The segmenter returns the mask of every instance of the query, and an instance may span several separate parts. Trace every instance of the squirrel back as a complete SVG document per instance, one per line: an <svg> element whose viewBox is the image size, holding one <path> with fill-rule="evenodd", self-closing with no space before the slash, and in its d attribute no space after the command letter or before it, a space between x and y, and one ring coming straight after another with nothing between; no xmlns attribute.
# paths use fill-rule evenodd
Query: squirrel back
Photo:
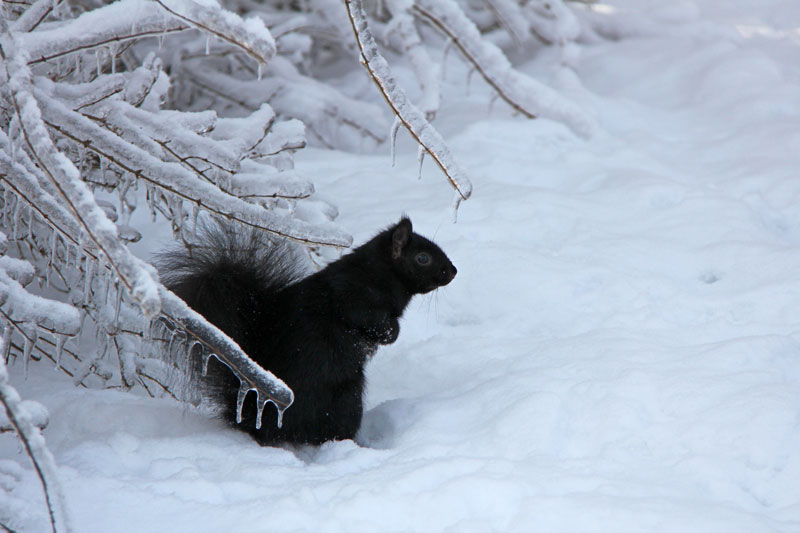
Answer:
<svg viewBox="0 0 800 533"><path fill-rule="evenodd" d="M273 243L256 230L237 230L223 223L200 230L200 246L161 253L157 261L164 284L199 313L230 336L257 363L283 380L294 391L295 401L287 411L279 429L275 410L264 410L261 429L255 430L256 405L251 394L244 403L240 428L250 432L263 444L285 442L317 444L331 439L352 439L361 425L365 364L380 344L394 343L399 333L399 319L413 295L426 293L451 282L457 271L439 246L412 231L411 221L406 217L318 272L304 277L302 263L291 246ZM234 424L238 381L227 368L212 358L206 376L201 379L203 394L220 409L225 419Z"/></svg>

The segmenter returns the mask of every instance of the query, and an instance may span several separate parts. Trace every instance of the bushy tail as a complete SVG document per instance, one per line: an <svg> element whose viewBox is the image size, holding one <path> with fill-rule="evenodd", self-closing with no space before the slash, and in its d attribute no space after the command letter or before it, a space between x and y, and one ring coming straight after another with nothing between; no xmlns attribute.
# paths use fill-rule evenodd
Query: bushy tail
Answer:
<svg viewBox="0 0 800 533"><path fill-rule="evenodd" d="M274 242L263 232L249 228L220 223L208 223L197 226L196 242L187 247L173 247L158 254L155 261L163 284L182 299L191 307L238 342L249 319L247 311L275 292L303 277L305 273L304 264L297 248L286 242Z"/></svg>

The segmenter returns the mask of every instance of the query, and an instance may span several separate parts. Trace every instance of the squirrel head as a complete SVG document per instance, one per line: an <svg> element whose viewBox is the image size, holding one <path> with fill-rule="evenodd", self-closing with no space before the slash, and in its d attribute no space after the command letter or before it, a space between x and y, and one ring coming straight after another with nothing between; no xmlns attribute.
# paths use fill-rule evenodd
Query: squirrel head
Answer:
<svg viewBox="0 0 800 533"><path fill-rule="evenodd" d="M396 225L389 229L391 237L391 258L394 270L403 281L407 289L413 294L423 294L450 283L457 273L457 269L441 249L436 244L424 237L413 232L412 224L409 218L404 215Z"/></svg>

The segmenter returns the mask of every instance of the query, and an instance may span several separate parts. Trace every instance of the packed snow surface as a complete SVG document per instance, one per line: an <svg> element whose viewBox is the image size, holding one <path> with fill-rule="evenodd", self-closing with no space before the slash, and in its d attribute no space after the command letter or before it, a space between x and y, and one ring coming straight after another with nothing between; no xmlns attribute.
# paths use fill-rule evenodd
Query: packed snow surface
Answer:
<svg viewBox="0 0 800 533"><path fill-rule="evenodd" d="M599 130L587 140L554 121L516 117L499 102L489 109L489 90L476 77L467 93L464 70L451 57L443 83L443 105L435 124L472 180L475 189L453 225L448 210L453 192L429 160L418 182L415 147L400 134L397 167L389 168L389 153L359 155L307 148L297 154L297 168L314 180L319 195L340 206L340 223L359 243L408 212L417 231L437 240L460 270L455 281L431 296L418 297L404 316L398 343L381 349L368 366L367 412L357 441L332 442L315 449L261 448L245 435L176 402L123 393L58 386L46 364L10 367L12 381L23 397L46 405L51 419L44 436L55 457L76 530L98 532L485 531L745 533L800 532L800 4L792 0L616 1L597 7L596 22L604 38L578 44L567 54L554 49L519 63L523 71L552 86L597 118ZM21 500L41 499L39 483L11 435L0 435L0 480ZM374 103L379 97L362 72L351 87ZM31 531L47 529L44 514L30 517Z"/></svg>

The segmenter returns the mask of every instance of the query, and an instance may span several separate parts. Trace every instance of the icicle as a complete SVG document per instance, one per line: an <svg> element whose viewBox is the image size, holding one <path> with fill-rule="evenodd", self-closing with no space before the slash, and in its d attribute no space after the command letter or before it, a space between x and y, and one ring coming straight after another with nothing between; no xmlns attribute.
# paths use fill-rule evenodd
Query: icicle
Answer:
<svg viewBox="0 0 800 533"><path fill-rule="evenodd" d="M200 341L195 339L196 340L189 341L187 346L186 351L187 358L190 358L192 355L195 347L199 345L201 346L201 350L200 351L201 357L204 357L206 354L203 353L202 344Z"/></svg>
<svg viewBox="0 0 800 533"><path fill-rule="evenodd" d="M205 49L205 55L209 55L210 53L210 36L207 36L206 38Z"/></svg>
<svg viewBox="0 0 800 533"><path fill-rule="evenodd" d="M104 335L103 348L101 355L95 360L95 369L98 365L96 363L104 359L105 359L106 355L109 351L109 349L112 344L112 339L115 338L111 335Z"/></svg>
<svg viewBox="0 0 800 533"><path fill-rule="evenodd" d="M456 191L454 196L454 200L452 204L452 217L453 223L457 223L458 214L458 210L463 199L460 193Z"/></svg>
<svg viewBox="0 0 800 533"><path fill-rule="evenodd" d="M97 301L101 301L108 305L109 297L112 281L112 276L110 270L106 270L102 265L98 263L98 271L102 272L101 277L102 293Z"/></svg>
<svg viewBox="0 0 800 533"><path fill-rule="evenodd" d="M109 48L109 52L111 57L111 73L113 74L117 73L115 72L116 54L116 50L113 48Z"/></svg>
<svg viewBox="0 0 800 533"><path fill-rule="evenodd" d="M56 343L56 364L55 369L57 370L61 368L61 362L62 356L66 342L69 338L65 335L55 334Z"/></svg>
<svg viewBox="0 0 800 533"><path fill-rule="evenodd" d="M492 113L494 106L495 102L499 99L499 96L497 92L494 92L491 97L489 103L488 110L490 114ZM516 114L516 110L514 110L515 115Z"/></svg>
<svg viewBox="0 0 800 533"><path fill-rule="evenodd" d="M30 336L23 334L24 340L23 357L24 369L24 373L27 378L29 360L31 359L32 353L36 343L38 340L38 328L34 325L31 329Z"/></svg>
<svg viewBox="0 0 800 533"><path fill-rule="evenodd" d="M171 334L168 346L167 355L171 355L173 351L176 339L179 337L179 332L175 330L171 332ZM145 322L147 325L150 321L145 320Z"/></svg>
<svg viewBox="0 0 800 533"><path fill-rule="evenodd" d="M211 352L208 353L203 355L202 360L202 375L205 376L207 375L209 362L212 356L218 359L216 360L220 360L219 359L216 354L215 354Z"/></svg>
<svg viewBox="0 0 800 533"><path fill-rule="evenodd" d="M12 221L12 229L11 240L17 240L18 236L18 229L20 221L21 213L21 202L19 198L16 199Z"/></svg>
<svg viewBox="0 0 800 533"><path fill-rule="evenodd" d="M102 71L101 66L100 53L99 49L96 49L95 52L96 60L97 76L100 76Z"/></svg>
<svg viewBox="0 0 800 533"><path fill-rule="evenodd" d="M451 38L449 38L443 48L441 61L440 62L441 66L440 73L440 81L443 81L446 77L446 67L448 56L450 51L454 46L454 40Z"/></svg>
<svg viewBox="0 0 800 533"><path fill-rule="evenodd" d="M146 200L151 213L153 223L157 220L157 210L156 205L157 201L156 196L157 196L157 192L154 186L148 184L146 187Z"/></svg>
<svg viewBox="0 0 800 533"><path fill-rule="evenodd" d="M421 180L422 178L422 171L424 159L426 151L421 144L418 148L417 159L419 164L418 167L418 179Z"/></svg>
<svg viewBox="0 0 800 533"><path fill-rule="evenodd" d="M135 196L132 202L128 195L132 185L135 183L135 180L130 178L129 173L123 173L120 178L120 185L116 188L121 212L120 221L122 225L130 225L131 214L135 208Z"/></svg>
<svg viewBox="0 0 800 533"><path fill-rule="evenodd" d="M262 398L262 396L257 390L257 411L255 429L261 429L262 423L262 417L264 409L267 403L271 401L269 398ZM279 425L280 428L280 422Z"/></svg>
<svg viewBox="0 0 800 533"><path fill-rule="evenodd" d="M473 76L476 71L476 69L475 68L471 68L468 72L467 76L466 91L466 96L470 97L471 93L471 88L472 80Z"/></svg>
<svg viewBox="0 0 800 533"><path fill-rule="evenodd" d="M390 138L391 160L391 166L394 167L396 162L396 143L398 132L402 123L399 117L395 116L390 132Z"/></svg>
<svg viewBox="0 0 800 533"><path fill-rule="evenodd" d="M262 80L262 68L263 64L260 62L259 61L257 68L257 80L260 81Z"/></svg>
<svg viewBox="0 0 800 533"><path fill-rule="evenodd" d="M152 341L152 333L154 320L149 319L145 318L143 326L143 336L144 340L148 341Z"/></svg>
<svg viewBox="0 0 800 533"><path fill-rule="evenodd" d="M158 36L158 47L159 51L162 49L163 45L164 38L164 34L163 33Z"/></svg>
<svg viewBox="0 0 800 533"><path fill-rule="evenodd" d="M245 384L244 382L240 380L240 385L239 390L237 395L236 416L236 422L241 423L242 419L242 415L243 405L248 392L252 389Z"/></svg>
<svg viewBox="0 0 800 533"><path fill-rule="evenodd" d="M6 227L10 226L9 222L10 210L10 204L14 194L10 190L6 189L4 191L4 197L3 214L2 214L4 225Z"/></svg>
<svg viewBox="0 0 800 533"><path fill-rule="evenodd" d="M57 255L57 250L58 232L55 230L53 230L51 235L50 252L50 261L48 262L48 266L52 265L56 261Z"/></svg>
<svg viewBox="0 0 800 533"><path fill-rule="evenodd" d="M119 320L122 301L124 292L119 282L117 282L115 286L116 290L116 297L114 312L114 317L113 324L115 329L118 330L119 328Z"/></svg>
<svg viewBox="0 0 800 533"><path fill-rule="evenodd" d="M80 341L84 336L86 331L85 327L84 327L88 318L88 313L84 312L81 312L80 317L80 326L78 329L78 339L79 343Z"/></svg>
<svg viewBox="0 0 800 533"><path fill-rule="evenodd" d="M2 338L6 340L4 348L3 353L0 354L7 365L9 361L12 341L11 337L12 333L11 326L10 322L4 322L3 329Z"/></svg>
<svg viewBox="0 0 800 533"><path fill-rule="evenodd" d="M192 226L193 234L196 238L197 232L197 224L200 211L200 207L199 203L193 204L192 221Z"/></svg>
<svg viewBox="0 0 800 533"><path fill-rule="evenodd" d="M89 304L90 298L93 274L93 261L91 261L87 255L84 260L84 281L83 304L85 306Z"/></svg>
<svg viewBox="0 0 800 533"><path fill-rule="evenodd" d="M281 407L276 404L277 414L277 427L280 428L282 427L282 423L284 414L286 407Z"/></svg>
<svg viewBox="0 0 800 533"><path fill-rule="evenodd" d="M29 206L29 211L28 232L27 237L31 243L33 241L33 227L35 219L35 212L33 208Z"/></svg>

